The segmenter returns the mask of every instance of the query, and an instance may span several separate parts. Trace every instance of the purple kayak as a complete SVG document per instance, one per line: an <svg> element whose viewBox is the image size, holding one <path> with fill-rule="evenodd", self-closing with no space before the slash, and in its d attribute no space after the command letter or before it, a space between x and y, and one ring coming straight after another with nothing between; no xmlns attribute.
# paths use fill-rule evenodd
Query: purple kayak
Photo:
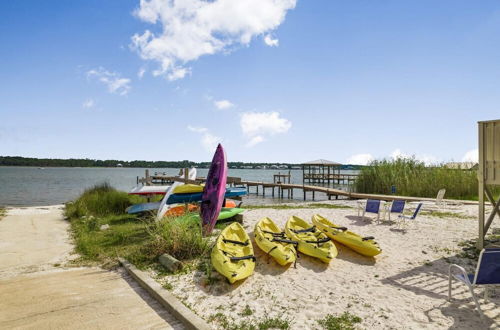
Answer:
<svg viewBox="0 0 500 330"><path fill-rule="evenodd" d="M214 155L206 180L205 186L203 191L200 214L201 214L204 235L210 234L214 227L222 207L223 202L226 189L227 173L227 159L223 148L221 144L219 144Z"/></svg>

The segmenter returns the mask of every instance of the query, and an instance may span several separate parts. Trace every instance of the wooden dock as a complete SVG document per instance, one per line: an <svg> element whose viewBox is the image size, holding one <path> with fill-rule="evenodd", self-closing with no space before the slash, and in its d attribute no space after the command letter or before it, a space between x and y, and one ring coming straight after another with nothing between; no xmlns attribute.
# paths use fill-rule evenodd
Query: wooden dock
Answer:
<svg viewBox="0 0 500 330"><path fill-rule="evenodd" d="M275 190L277 188L277 196L280 198L284 198L284 191L288 191L287 198L293 198L293 189L302 190L304 200L307 200L307 193L311 193L312 200L315 200L316 193L325 193L330 201L334 196L336 200L340 197L347 199L372 199L388 201L399 200L404 200L408 202L417 202L422 201L431 202L435 202L436 198L429 198L391 195L359 193L332 188L300 184L280 184L252 181L246 181L242 180L240 184L247 187L247 190L250 194L250 188L255 186L255 193L259 195L259 187L262 187L262 194L264 197L266 193L266 189L271 189L272 193L271 196L276 197ZM460 200L459 202L465 205L477 205L478 201L472 201ZM455 200L443 200L449 203L458 202Z"/></svg>
<svg viewBox="0 0 500 330"><path fill-rule="evenodd" d="M227 185L245 187L250 194L251 187L255 187L255 192L258 196L260 187L262 196L266 196L266 192L270 189L271 197L285 198L285 191L287 199L293 199L294 195L294 190L298 190L302 191L303 199L307 201L307 193L311 194L312 200L316 199L316 193L321 193L326 195L329 201L334 197L337 199L341 198L350 199L372 199L388 201L399 200L404 200L408 202L416 202L420 201L435 202L436 198L428 198L377 194L357 193L334 188L324 187L311 185L275 182L250 181L244 180L238 177L227 177ZM186 183L199 184L204 182L206 178L199 177L194 180L184 179L174 176L156 175L150 176L146 169L146 177L142 178L137 177L137 184L141 183L145 185L164 184L169 184L177 181L181 181ZM478 201L459 201L465 205L477 205ZM458 202L454 200L443 200L449 203Z"/></svg>

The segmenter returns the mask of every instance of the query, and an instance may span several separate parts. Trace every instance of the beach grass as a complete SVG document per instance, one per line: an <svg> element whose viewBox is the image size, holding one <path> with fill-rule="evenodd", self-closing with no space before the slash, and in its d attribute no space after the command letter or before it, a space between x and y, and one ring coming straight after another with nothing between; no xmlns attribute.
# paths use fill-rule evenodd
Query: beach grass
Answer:
<svg viewBox="0 0 500 330"><path fill-rule="evenodd" d="M266 317L251 320L247 319L243 320L238 323L233 320L220 311L216 313L211 315L208 319L208 323L215 323L223 329L228 330L253 330L284 329L289 329L291 321L289 319L280 317L274 317L264 316ZM244 316L250 316L250 314Z"/></svg>
<svg viewBox="0 0 500 330"><path fill-rule="evenodd" d="M5 216L6 212L6 209L1 207L0 208L0 219Z"/></svg>
<svg viewBox="0 0 500 330"><path fill-rule="evenodd" d="M82 195L75 201L66 205L65 213L67 217L72 218L84 216L102 216L119 215L125 213L125 209L129 206L135 203L139 203L142 201L139 196L129 195L124 192L116 190L107 183L100 183L84 191Z"/></svg>
<svg viewBox="0 0 500 330"><path fill-rule="evenodd" d="M396 189L396 195L435 198L439 189L446 188L446 193L445 198L458 199L477 200L478 192L477 170L450 169L442 165L430 167L415 159L400 158L395 160L377 160L373 162L368 166L362 168L356 181L355 186L356 191L362 193L391 194L393 185ZM496 195L500 191L495 191Z"/></svg>
<svg viewBox="0 0 500 330"><path fill-rule="evenodd" d="M315 209L319 208L332 209L347 209L352 208L351 206L335 204L323 203L312 203L308 204L302 204L294 205L286 204L282 205L278 204L272 205L245 205L241 207L251 210L254 209L273 209L277 210L298 209Z"/></svg>
<svg viewBox="0 0 500 330"><path fill-rule="evenodd" d="M345 312L339 316L334 316L336 315L329 314L322 319L318 320L318 324L324 329L331 330L355 330L355 324L359 323L363 320L361 318L348 312Z"/></svg>
<svg viewBox="0 0 500 330"><path fill-rule="evenodd" d="M76 200L67 204L65 210L65 215L70 221L77 252L81 257L79 261L85 263L95 263L103 265L116 264L118 257L124 257L141 269L155 263L160 255L166 253L182 261L205 258L210 248L210 243L208 239L202 237L199 220L189 213L180 217L166 218L156 222L153 216L139 217L135 215L126 214L124 210L134 202L136 197L118 191L106 184L101 184L87 190Z"/></svg>

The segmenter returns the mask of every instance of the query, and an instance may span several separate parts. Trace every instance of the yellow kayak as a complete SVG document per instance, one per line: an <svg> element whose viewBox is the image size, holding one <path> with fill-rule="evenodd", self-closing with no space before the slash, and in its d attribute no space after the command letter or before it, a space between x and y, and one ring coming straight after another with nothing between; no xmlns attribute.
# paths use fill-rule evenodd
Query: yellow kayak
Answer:
<svg viewBox="0 0 500 330"><path fill-rule="evenodd" d="M203 192L204 186L205 185L187 184L183 184L174 188L173 193L175 194L179 194L196 193Z"/></svg>
<svg viewBox="0 0 500 330"><path fill-rule="evenodd" d="M274 258L280 265L284 265L295 262L296 258L296 251L294 246L298 243L290 240L285 237L285 233L281 231L275 223L270 218L266 217L260 220L255 226L254 230L255 240L260 249Z"/></svg>
<svg viewBox="0 0 500 330"><path fill-rule="evenodd" d="M214 268L221 274L227 278L230 283L246 278L253 273L255 266L255 258L252 244L248 235L240 224L235 222L222 230L211 253L211 261Z"/></svg>
<svg viewBox="0 0 500 330"><path fill-rule="evenodd" d="M291 240L298 241L298 251L313 257L319 258L323 262L328 263L337 256L338 252L334 243L323 233L300 218L294 216L290 217L285 226L285 230L286 234Z"/></svg>
<svg viewBox="0 0 500 330"><path fill-rule="evenodd" d="M373 237L363 237L355 233L348 230L344 227L337 226L325 218L317 214L312 217L312 222L318 229L322 231L332 239L342 244L363 255L371 257L378 255L382 251Z"/></svg>

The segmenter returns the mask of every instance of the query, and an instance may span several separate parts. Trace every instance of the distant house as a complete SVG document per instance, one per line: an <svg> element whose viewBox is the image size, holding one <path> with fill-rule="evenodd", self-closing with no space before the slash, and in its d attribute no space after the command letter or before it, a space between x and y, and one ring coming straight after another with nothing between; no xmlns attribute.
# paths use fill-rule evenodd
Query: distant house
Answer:
<svg viewBox="0 0 500 330"><path fill-rule="evenodd" d="M119 163L115 166L118 167L123 167L123 164Z"/></svg>

